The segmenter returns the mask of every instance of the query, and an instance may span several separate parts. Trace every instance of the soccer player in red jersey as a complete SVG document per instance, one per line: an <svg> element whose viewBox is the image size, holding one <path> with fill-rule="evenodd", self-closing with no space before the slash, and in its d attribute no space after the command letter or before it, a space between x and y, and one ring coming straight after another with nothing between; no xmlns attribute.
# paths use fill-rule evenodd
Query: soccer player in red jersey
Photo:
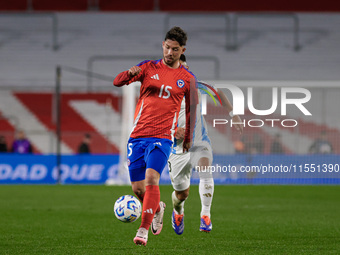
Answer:
<svg viewBox="0 0 340 255"><path fill-rule="evenodd" d="M180 63L180 56L185 52L186 48L187 35L180 27L174 27L168 31L162 44L163 52L163 58L158 60L151 61L147 60L119 74L114 80L114 85L119 87L137 81L141 81L140 96L136 108L133 128L128 143L128 162L130 178L133 191L143 203L142 220L134 241L137 245L146 245L150 226L154 235L158 235L161 231L163 226L163 217L165 206L160 200L159 181L162 171L167 163L173 143L174 135L177 128L178 117L183 97L185 97L186 105L186 125L183 151L188 151L191 145L193 126L195 122L197 98L197 92L195 82L197 78Z"/></svg>

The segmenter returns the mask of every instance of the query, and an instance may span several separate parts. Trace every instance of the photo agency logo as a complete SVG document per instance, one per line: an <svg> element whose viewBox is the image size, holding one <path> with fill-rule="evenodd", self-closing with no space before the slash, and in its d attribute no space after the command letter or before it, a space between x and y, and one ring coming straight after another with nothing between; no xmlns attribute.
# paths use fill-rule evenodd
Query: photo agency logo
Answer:
<svg viewBox="0 0 340 255"><path fill-rule="evenodd" d="M233 109L231 116L238 115L241 117L242 122L233 122L233 119L217 118L213 118L213 127L220 125L230 125L230 127L237 124L241 124L244 127L263 127L265 124L271 127L274 127L280 125L285 128L292 127L296 127L298 124L298 120L293 118L287 118L287 106L290 105L294 106L301 113L306 116L312 116L311 112L304 105L311 100L311 94L308 89L296 87L275 87L271 88L271 93L272 97L265 99L272 102L270 108L264 109L256 109L254 105L254 92L252 87L248 87L246 90L246 96L240 88L231 84L222 85L216 86L214 87L218 89L228 89L232 95ZM215 88L205 83L199 83L199 88L202 94L202 115L207 115L207 94L211 97L216 105L216 97L222 106L222 102ZM246 106L250 113L256 116L260 116L261 117L248 119L242 118L245 114L246 110ZM279 106L280 110L280 118L270 118L269 115L274 114L277 110ZM211 94L210 89L215 95Z"/></svg>

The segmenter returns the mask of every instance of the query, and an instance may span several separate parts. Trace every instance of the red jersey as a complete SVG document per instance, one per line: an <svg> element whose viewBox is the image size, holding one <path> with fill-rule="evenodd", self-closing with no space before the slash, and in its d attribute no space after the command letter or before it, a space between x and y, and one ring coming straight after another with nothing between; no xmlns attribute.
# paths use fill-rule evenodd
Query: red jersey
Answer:
<svg viewBox="0 0 340 255"><path fill-rule="evenodd" d="M186 115L188 120L190 109L190 81L192 85L196 79L195 76L182 65L177 69L173 69L164 64L162 59L153 61L147 60L137 65L141 68L141 72L136 76L131 78L127 71L121 73L114 79L114 86L120 86L137 81L141 81L140 96L135 111L133 128L130 136L133 138L145 138L150 137L161 138L165 138L173 141L174 135L177 128L177 123L182 100L185 95L186 103ZM186 131L185 140L190 141L191 133ZM185 131L190 130L190 121Z"/></svg>

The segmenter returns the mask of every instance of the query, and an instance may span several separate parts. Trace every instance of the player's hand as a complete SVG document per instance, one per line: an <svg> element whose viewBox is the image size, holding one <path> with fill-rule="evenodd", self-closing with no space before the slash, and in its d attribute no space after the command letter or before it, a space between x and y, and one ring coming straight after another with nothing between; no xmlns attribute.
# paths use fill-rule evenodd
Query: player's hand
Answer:
<svg viewBox="0 0 340 255"><path fill-rule="evenodd" d="M244 133L243 132L243 125L241 124L233 124L233 126L235 126L236 129L239 133L240 134ZM232 122L235 123L242 123L242 122L241 118L237 115L234 115L232 118Z"/></svg>
<svg viewBox="0 0 340 255"><path fill-rule="evenodd" d="M187 143L189 142L183 142L183 153L188 152L189 152L189 150L191 147L192 143L191 142Z"/></svg>
<svg viewBox="0 0 340 255"><path fill-rule="evenodd" d="M131 67L128 71L129 76L132 77L133 77L139 74L142 70L141 68L137 66L132 66L134 67Z"/></svg>
<svg viewBox="0 0 340 255"><path fill-rule="evenodd" d="M178 139L184 139L185 135L185 128L179 127L178 126L177 131L175 135L175 138Z"/></svg>

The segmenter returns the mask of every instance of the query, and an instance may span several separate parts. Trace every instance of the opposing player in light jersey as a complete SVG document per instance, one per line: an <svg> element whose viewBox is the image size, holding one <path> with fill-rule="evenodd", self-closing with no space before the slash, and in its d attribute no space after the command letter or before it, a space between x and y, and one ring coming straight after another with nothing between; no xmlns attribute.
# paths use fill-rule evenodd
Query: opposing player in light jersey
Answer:
<svg viewBox="0 0 340 255"><path fill-rule="evenodd" d="M169 158L168 164L172 183L174 190L172 194L173 211L172 216L172 226L175 232L180 236L184 230L184 204L189 194L191 172L193 167L197 166L201 169L205 170L198 173L200 178L199 187L199 191L201 202L201 218L200 231L210 232L212 229L211 217L210 212L214 189L214 183L212 173L208 169L213 160L211 144L207 131L207 126L201 112L201 104L198 105L195 127L194 132L193 144L189 152L183 152L182 146L183 146L184 129L185 125L184 110L186 106L184 101L182 101L181 109L178 122L178 128L173 150ZM234 123L241 123L240 117L236 115L232 117L232 106L225 94L220 90L210 86L215 90L220 98L223 105L230 114ZM208 89L208 88L198 81L198 87L201 92ZM236 124L235 127L241 134L243 131L243 126L240 124ZM184 54L180 59L183 65L188 68ZM202 93L199 92L199 99Z"/></svg>
<svg viewBox="0 0 340 255"><path fill-rule="evenodd" d="M163 217L165 206L160 200L159 181L161 173L167 163L173 143L174 135L176 131L178 118L182 100L185 96L186 108L185 106L186 129L183 144L183 150L188 151L191 145L192 134L194 121L196 115L197 93L195 82L196 78L193 74L183 67L179 60L182 53L184 53L187 39L186 33L180 27L175 27L167 32L165 39L162 45L163 49L163 58L158 60L151 61L147 60L119 74L114 81L114 86L120 86L137 81L141 81L140 96L136 108L133 128L128 143L128 162L130 178L133 191L143 203L142 216L141 224L133 241L138 245L147 245L148 233L150 225L154 235L158 235L161 231L163 226Z"/></svg>

